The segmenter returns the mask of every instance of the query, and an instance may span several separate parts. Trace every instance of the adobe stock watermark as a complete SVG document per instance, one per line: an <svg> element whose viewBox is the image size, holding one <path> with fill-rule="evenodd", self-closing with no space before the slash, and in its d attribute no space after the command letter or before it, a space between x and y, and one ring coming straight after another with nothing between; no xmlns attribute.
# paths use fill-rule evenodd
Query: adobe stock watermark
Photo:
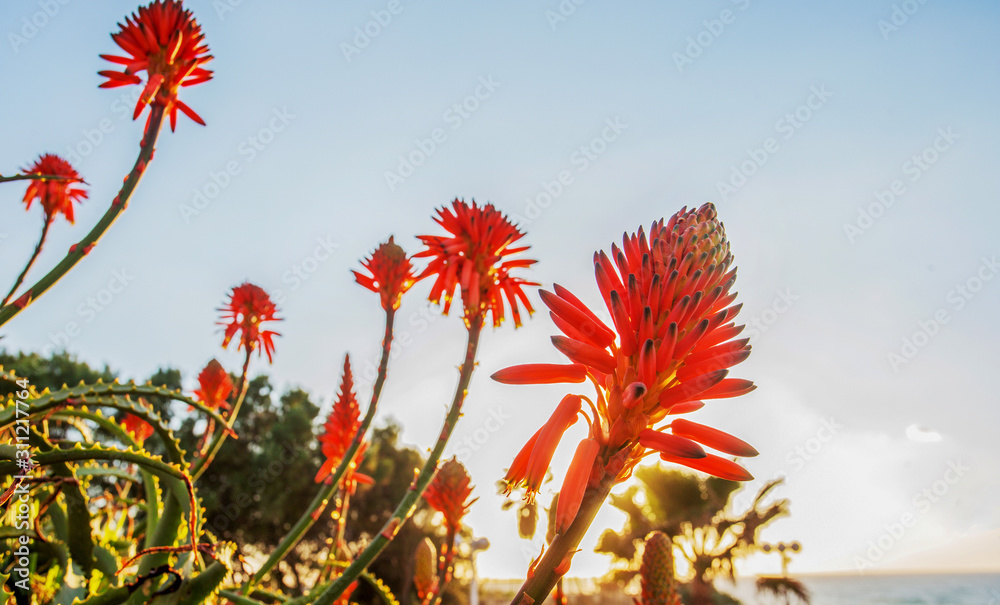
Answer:
<svg viewBox="0 0 1000 605"><path fill-rule="evenodd" d="M758 337L775 325L780 317L791 309L795 302L799 300L800 296L794 293L789 286L775 291L775 296L769 306L757 315L749 319L746 324L748 328L744 336L753 339Z"/></svg>
<svg viewBox="0 0 1000 605"><path fill-rule="evenodd" d="M672 56L679 73L683 73L686 67L694 64L696 60L702 56L706 48L710 46L726 31L727 27L735 23L739 13L729 8L721 10L716 18L702 21L703 29L694 35L686 38L687 44L682 52L675 51ZM731 0L737 7L739 11L744 11L751 5L751 0Z"/></svg>
<svg viewBox="0 0 1000 605"><path fill-rule="evenodd" d="M8 519L14 519L14 527L17 531L24 532L17 536L16 547L10 550L12 566L8 575L14 579L15 594L27 596L30 603L31 550L28 545L32 542L27 533L33 527L35 522L28 481L34 478L34 470L37 466L32 457L30 438L31 431L28 400L30 393L30 383L27 378L19 377L14 381L19 390L12 392L10 400L14 406L15 418L12 437L16 440L14 455L16 463L17 473L13 475L13 482L7 493L10 497L7 504ZM18 595L18 602L22 601Z"/></svg>
<svg viewBox="0 0 1000 605"><path fill-rule="evenodd" d="M544 15L552 31L556 31L557 27L562 24L567 22L571 16L575 14L579 6L585 4L588 0L561 0L555 8L546 10Z"/></svg>
<svg viewBox="0 0 1000 605"><path fill-rule="evenodd" d="M36 4L39 9L30 15L24 16L14 28L20 28L8 32L8 40L14 53L19 54L20 50L38 35L59 13L62 7L67 5L73 0L37 0Z"/></svg>
<svg viewBox="0 0 1000 605"><path fill-rule="evenodd" d="M349 63L357 56L361 54L371 43L376 38L392 23L394 18L406 8L401 0L390 0L383 9L370 11L371 18L362 25L355 28L355 35L350 42L342 42L339 47L345 59Z"/></svg>
<svg viewBox="0 0 1000 605"><path fill-rule="evenodd" d="M82 333L84 327L94 321L99 315L113 304L136 278L128 269L124 268L113 271L105 286L89 296L77 305L75 309L76 314L79 319L67 321L59 331L49 332L48 337L49 343L42 348L42 355L48 357L54 353L57 348L66 349L71 341Z"/></svg>
<svg viewBox="0 0 1000 605"><path fill-rule="evenodd" d="M786 142L790 140L822 109L834 95L825 85L811 86L804 102L785 114L775 122L774 129L776 136L767 138L758 146L746 150L746 159L737 164L732 165L728 179L716 181L716 189L722 200L727 201L734 195L766 164L770 157L777 153L781 148L779 137Z"/></svg>
<svg viewBox="0 0 1000 605"><path fill-rule="evenodd" d="M296 116L284 108L275 108L265 123L256 133L252 134L238 144L236 150L238 157L229 160L217 170L209 170L208 180L200 186L194 188L190 202L179 204L178 211L185 224L190 224L193 218L201 214L231 183L234 178L243 172L243 168L253 162L275 139L278 133L284 132Z"/></svg>
<svg viewBox="0 0 1000 605"><path fill-rule="evenodd" d="M821 420L820 425L815 434L796 446L786 454L785 462L794 471L800 470L822 450L826 444L833 440L838 433L845 427L837 423L832 416Z"/></svg>
<svg viewBox="0 0 1000 605"><path fill-rule="evenodd" d="M521 227L529 226L542 215L544 211L570 187L578 176L583 173L595 162L606 153L611 143L615 142L629 126L618 117L606 119L600 134L573 152L568 159L568 167L560 170L552 180L546 180L541 183L541 190L535 195L525 199L525 206L522 216L512 212L511 217Z"/></svg>
<svg viewBox="0 0 1000 605"><path fill-rule="evenodd" d="M65 147L64 156L69 162L75 166L82 164L83 160L93 154L100 147L110 134L116 131L116 122L106 117L100 119L89 128L80 129L81 138L76 142ZM109 108L117 117L117 121L132 121L133 111L135 105L142 93L142 87L129 87L111 102Z"/></svg>
<svg viewBox="0 0 1000 605"><path fill-rule="evenodd" d="M880 19L877 24L880 33L885 41L888 41L891 34L898 32L901 28L909 22L909 19L919 11L922 5L926 4L927 0L904 0L900 3L894 3L888 19Z"/></svg>
<svg viewBox="0 0 1000 605"><path fill-rule="evenodd" d="M905 536L908 530L916 525L919 517L927 512L951 491L971 469L960 460L947 462L948 467L941 477L912 496L908 508L901 513L897 520L883 526L883 532L873 539L868 541L865 556L855 555L853 563L860 574L872 567Z"/></svg>
<svg viewBox="0 0 1000 605"><path fill-rule="evenodd" d="M512 416L504 412L503 405L489 409L489 415L480 426L460 437L456 436L455 442L460 444L456 449L455 455L462 460L469 460L473 453L478 452L504 425Z"/></svg>
<svg viewBox="0 0 1000 605"><path fill-rule="evenodd" d="M224 21L227 14L234 12L236 8L243 4L244 0L213 0L212 5L220 21Z"/></svg>
<svg viewBox="0 0 1000 605"><path fill-rule="evenodd" d="M886 214L893 205L908 192L907 185L901 177L890 182L886 190L876 189L873 194L875 200L866 207L857 207L857 216L853 222L844 222L843 227L845 235L850 243L855 243L859 237L873 227L876 221ZM918 182L953 146L960 138L951 127L937 128L937 134L932 143L903 162L900 169L903 175L908 178L910 185Z"/></svg>
<svg viewBox="0 0 1000 605"><path fill-rule="evenodd" d="M931 341L952 318L952 313L962 311L971 300L977 296L983 289L1000 271L1000 261L995 253L990 258L982 257L979 265L973 274L947 292L944 298L946 305L939 308L928 318L916 321L918 329L909 335L902 338L898 348L887 353L887 361L892 369L898 373L900 367L912 361Z"/></svg>
<svg viewBox="0 0 1000 605"><path fill-rule="evenodd" d="M398 187L415 173L416 169L421 166L436 153L440 146L448 141L449 134L444 127L434 127L426 137L419 137L413 141L413 149L407 153L398 155L398 163L395 171L388 170L384 172L384 178L390 192L395 192ZM492 96L502 83L494 80L492 75L479 76L477 84L471 93L443 111L441 119L452 132L460 129L482 105L487 100Z"/></svg>
<svg viewBox="0 0 1000 605"><path fill-rule="evenodd" d="M319 236L315 240L311 253L289 267L281 276L282 283L287 285L289 290L276 289L272 293L272 298L276 304L283 304L288 293L294 293L319 270L320 266L332 257L340 245L329 236Z"/></svg>
<svg viewBox="0 0 1000 605"><path fill-rule="evenodd" d="M411 312L407 319L407 323L405 327L397 325L394 334L390 355L390 360L397 360L415 343L414 334L422 334L428 330L430 326L444 316L437 305L427 302L417 311ZM355 362L355 382L359 390L370 388L376 381L381 353L380 351L375 358L368 358L359 363Z"/></svg>

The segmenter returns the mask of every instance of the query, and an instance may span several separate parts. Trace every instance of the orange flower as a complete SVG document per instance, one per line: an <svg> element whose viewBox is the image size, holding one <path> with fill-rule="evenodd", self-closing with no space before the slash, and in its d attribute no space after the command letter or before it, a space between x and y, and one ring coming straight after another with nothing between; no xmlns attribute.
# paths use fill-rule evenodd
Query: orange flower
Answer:
<svg viewBox="0 0 1000 605"><path fill-rule="evenodd" d="M743 328L732 321L739 310L732 290L736 273L725 232L713 205L707 204L694 211L681 210L667 222L654 222L648 235L642 230L624 237L622 248L612 245L611 258L603 252L595 254L595 278L614 325L610 327L573 294L559 285L540 294L562 336L553 336L553 345L571 360L571 365L531 364L516 366L494 373L494 380L510 384L580 382L582 373L597 387L596 401L587 400L593 413L589 435L601 446L593 461L595 477L611 476L622 482L641 458L650 453L661 453L661 458L722 477L746 480L752 477L736 463L704 451L702 445L732 456L751 456L757 453L749 444L719 430L685 420L657 426L670 415L694 411L703 405L702 400L736 396L754 390L751 381L727 378L728 368L745 360L751 350L747 339L734 340ZM554 449L539 432L526 447ZM573 468L574 482L591 475L581 468ZM584 465L591 455L585 450L573 464Z"/></svg>
<svg viewBox="0 0 1000 605"><path fill-rule="evenodd" d="M198 376L199 388L194 393L199 400L208 407L213 409L221 407L228 409L227 400L234 387L230 376L217 360L212 359L205 367Z"/></svg>
<svg viewBox="0 0 1000 605"><path fill-rule="evenodd" d="M54 154L44 154L31 166L23 170L25 174L37 174L64 177L58 180L43 179L30 181L23 199L28 210L35 199L39 200L45 213L45 220L49 221L57 214L62 213L70 223L74 223L74 211L72 203L88 198L88 193L78 185L84 182L77 171L65 160Z"/></svg>
<svg viewBox="0 0 1000 605"><path fill-rule="evenodd" d="M402 296L417 280L413 272L413 268L403 249L394 242L394 238L390 237L388 241L378 246L368 259L362 261L362 265L372 275L366 275L356 271L352 271L357 282L364 287L380 295L382 307L387 311L398 309Z"/></svg>
<svg viewBox="0 0 1000 605"><path fill-rule="evenodd" d="M125 429L135 440L141 446L147 438L151 436L154 432L154 427L138 416L130 413L127 413L123 421L123 425Z"/></svg>
<svg viewBox="0 0 1000 605"><path fill-rule="evenodd" d="M530 266L537 261L526 259L509 259L508 257L527 250L527 246L515 248L510 246L524 235L508 218L491 204L479 206L474 202L470 205L456 198L451 209L446 207L439 210L435 221L449 232L450 236L417 236L428 247L414 257L431 257L429 265L418 277L436 276L429 298L432 303L439 303L443 297L444 313L448 314L456 287L460 287L466 325L482 320L488 312L492 314L494 328L498 327L504 319L504 298L509 306L516 328L521 325L519 301L531 315L534 311L522 288L539 285L510 275L511 270Z"/></svg>
<svg viewBox="0 0 1000 605"><path fill-rule="evenodd" d="M146 71L147 80L132 117L137 118L147 104L163 106L170 117L171 130L175 128L178 109L199 124L204 125L204 121L191 109L177 98L178 88L206 82L212 78L212 72L201 66L212 59L199 24L195 20L190 10L185 10L179 0L157 0L147 6L141 7L121 25L118 33L112 34L112 40L130 56L100 55L104 59L125 67L122 71L110 70L102 71L98 74L109 79L99 87L108 88L143 83L137 72Z"/></svg>
<svg viewBox="0 0 1000 605"><path fill-rule="evenodd" d="M324 424L324 433L319 438L323 454L327 458L315 477L316 483L324 480L342 460L361 424L360 415L360 408L354 391L353 378L348 354L345 358L340 389L332 410ZM363 441L355 454L354 459L342 480L353 486L353 481L358 480L363 483L371 483L371 479L355 472L367 447L367 443Z"/></svg>
<svg viewBox="0 0 1000 605"><path fill-rule="evenodd" d="M223 314L219 325L226 325L223 347L226 348L237 332L241 333L238 350L245 348L249 353L261 345L271 364L274 347L272 338L281 334L272 331L259 329L264 321L280 321L275 315L277 309L266 292L261 288L248 282L246 282L234 288L225 307L218 310Z"/></svg>
<svg viewBox="0 0 1000 605"><path fill-rule="evenodd" d="M462 518L466 515L470 506L479 498L468 501L472 491L471 479L463 464L454 457L440 465L433 479L423 494L424 500L433 508L443 514L447 529L453 533L460 531Z"/></svg>
<svg viewBox="0 0 1000 605"><path fill-rule="evenodd" d="M581 411L582 399L579 395L566 395L560 402L555 411L543 427L533 436L516 457L503 480L507 485L506 494L523 485L527 490L527 498L531 501L540 488L557 446L567 429L575 423Z"/></svg>

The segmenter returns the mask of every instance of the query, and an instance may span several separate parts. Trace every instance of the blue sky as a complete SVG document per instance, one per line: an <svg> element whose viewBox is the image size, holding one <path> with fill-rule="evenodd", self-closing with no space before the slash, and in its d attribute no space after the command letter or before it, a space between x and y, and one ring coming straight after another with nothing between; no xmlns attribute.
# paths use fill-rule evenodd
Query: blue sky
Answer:
<svg viewBox="0 0 1000 605"><path fill-rule="evenodd" d="M330 403L344 351L353 354L359 376L377 359L382 317L377 298L353 284L349 269L389 234L412 253L418 249L414 234L437 232L431 214L456 196L491 203L522 220L536 265L529 277L548 285L557 280L600 309L590 261L593 251L686 205L715 201L731 239L755 353L734 374L757 381L757 392L714 404L692 417L744 437L762 452L747 465L758 478L747 490L784 474L793 515L774 524L765 536L804 543L792 571L822 571L909 565L921 551L987 538L1000 530L1000 457L994 432L1000 418L993 381L1000 331L994 311L1000 299L997 193L1000 7L991 2L760 2L756 1L427 3L389 2L271 4L222 0L189 2L206 34L217 78L180 95L209 124L204 128L182 118L175 133L161 134L156 157L127 211L85 262L4 331L7 349L65 348L92 364L108 363L125 376L142 377L167 364L193 375L213 355L235 370L240 355L220 350L216 310L231 287L249 278L277 296L283 315L274 366L254 362L283 386L302 386ZM119 51L107 35L136 5L118 1L92 3L51 1L0 4L0 108L0 173L15 173L46 151L70 155L91 186L91 199L77 208L77 226L55 225L35 278L101 216L135 155L142 126L130 120L134 89L99 90L100 54ZM542 312L518 332L510 324L486 335L465 418L451 448L470 467L481 498L468 523L495 544L479 557L484 575L522 576L529 558L492 493L494 481L562 395L558 388L494 386L487 375L512 363L560 360L546 338L555 330ZM409 339L394 360L380 415L402 421L406 441L426 447L436 435L456 380L464 333L460 320L427 308L425 284L405 299L398 332ZM41 215L20 209L22 184L0 188L0 280L13 280L36 239ZM596 576L606 568L606 559L582 552L573 573ZM599 517L585 545L604 527L620 527L621 519L610 510ZM776 571L779 561L759 558L745 569ZM557 454L554 471L561 477L572 446ZM1000 569L1000 552L976 560Z"/></svg>

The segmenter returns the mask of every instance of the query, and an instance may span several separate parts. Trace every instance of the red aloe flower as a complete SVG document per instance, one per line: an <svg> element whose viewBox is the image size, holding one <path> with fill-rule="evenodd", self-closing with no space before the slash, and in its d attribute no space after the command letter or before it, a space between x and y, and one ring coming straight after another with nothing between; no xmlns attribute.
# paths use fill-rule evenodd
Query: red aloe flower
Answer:
<svg viewBox="0 0 1000 605"><path fill-rule="evenodd" d="M100 71L99 75L109 78L99 87L108 88L143 83L137 72L146 71L147 79L132 118L137 118L147 104L163 106L170 118L171 130L175 128L178 109L200 125L206 124L193 110L177 98L178 88L206 82L212 78L212 72L201 66L212 59L199 24L195 20L190 10L185 10L179 0L157 0L147 6L141 7L121 25L118 33L112 34L112 40L130 56L100 55L104 59L125 67L122 71L110 70Z"/></svg>
<svg viewBox="0 0 1000 605"><path fill-rule="evenodd" d="M228 409L227 400L234 387L233 383L228 373L217 360L212 359L198 375L199 389L194 392L197 399L210 408L215 409L221 407Z"/></svg>
<svg viewBox="0 0 1000 605"><path fill-rule="evenodd" d="M440 303L443 296L444 313L448 314L456 287L460 288L466 325L482 320L487 312L492 314L494 328L498 327L504 319L504 298L509 306L516 328L521 325L519 301L531 315L534 311L522 288L539 285L510 275L511 270L530 266L537 261L528 259L512 259L508 257L527 250L528 246L514 248L510 246L525 235L502 213L491 204L479 206L474 202L470 205L461 200L455 199L450 209L446 207L439 210L435 221L449 232L450 236L417 236L428 247L414 257L430 257L431 261L417 279L433 275L437 276L429 297L432 303Z"/></svg>
<svg viewBox="0 0 1000 605"><path fill-rule="evenodd" d="M141 446L147 438L151 436L154 432L154 427L138 416L130 413L127 413L123 421L123 425L126 430Z"/></svg>
<svg viewBox="0 0 1000 605"><path fill-rule="evenodd" d="M324 433L318 438L326 460L315 477L316 482L323 481L342 460L361 424L360 415L360 408L354 390L353 377L348 354L344 362L340 391L334 403L333 408L324 424ZM354 482L371 483L371 479L364 475L355 472L368 445L362 441L342 481L353 488Z"/></svg>
<svg viewBox="0 0 1000 605"><path fill-rule="evenodd" d="M403 249L394 242L394 238L390 236L388 241L379 245L369 258L361 262L370 275L366 275L356 271L352 271L357 282L364 287L376 293L380 294L382 306L386 311L398 309L402 295L416 283L417 279L414 274L412 266Z"/></svg>
<svg viewBox="0 0 1000 605"><path fill-rule="evenodd" d="M713 205L707 204L694 211L683 209L666 222L654 222L648 235L642 230L624 237L622 248L612 245L611 258L603 252L595 254L595 278L614 325L610 327L574 295L559 285L540 294L562 336L553 336L552 343L574 363L568 365L532 364L511 367L493 374L496 381L512 384L580 382L585 374L597 388L597 399L592 404L590 435L600 446L600 452L592 457L592 445L582 446L573 465L580 466L593 459L593 469L572 468L563 490L582 497L581 484L610 475L619 481L626 479L641 457L655 451L664 459L729 479L746 480L753 478L735 462L705 452L702 445L732 456L753 456L758 452L747 443L719 430L682 419L657 427L668 415L694 411L703 405L701 400L738 396L755 388L750 381L727 378L728 368L745 360L751 350L747 339L734 339L743 329L732 321L739 310L732 290L736 273L725 232ZM555 445L539 432L525 449L544 448L550 460ZM562 526L573 520L576 510L563 513ZM524 466L523 449L515 463Z"/></svg>
<svg viewBox="0 0 1000 605"><path fill-rule="evenodd" d="M31 166L24 169L24 174L36 174L57 176L64 178L56 180L43 179L31 180L23 199L29 210L34 199L38 199L45 213L45 220L49 221L57 214L62 213L70 223L74 223L74 211L72 203L88 198L88 193L78 185L84 182L78 172L65 160L54 154L44 154Z"/></svg>
<svg viewBox="0 0 1000 605"><path fill-rule="evenodd" d="M245 348L250 353L260 345L271 364L274 347L272 338L281 334L268 330L260 330L262 323L268 321L281 321L275 315L277 310L267 293L261 288L248 282L246 282L234 288L225 307L218 310L223 313L219 325L226 325L223 347L226 348L237 332L241 333L238 350Z"/></svg>
<svg viewBox="0 0 1000 605"><path fill-rule="evenodd" d="M454 457L441 464L432 481L428 486L423 495L424 500L433 508L444 516L445 526L450 533L456 533L460 530L463 518L472 504L478 499L468 500L472 492L471 479L463 464Z"/></svg>

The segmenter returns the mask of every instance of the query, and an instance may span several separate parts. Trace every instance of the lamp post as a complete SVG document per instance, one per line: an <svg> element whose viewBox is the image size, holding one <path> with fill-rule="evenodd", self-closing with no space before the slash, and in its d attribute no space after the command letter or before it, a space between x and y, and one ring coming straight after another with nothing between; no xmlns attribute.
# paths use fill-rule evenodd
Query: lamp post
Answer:
<svg viewBox="0 0 1000 605"><path fill-rule="evenodd" d="M470 554L470 560L472 571L472 579L470 585L470 590L469 605L479 605L478 576L476 562L476 553L489 548L490 544L489 540L485 538L473 539L469 544Z"/></svg>
<svg viewBox="0 0 1000 605"><path fill-rule="evenodd" d="M780 554L782 561L782 577L788 577L788 565L790 560L791 552L799 552L802 547L798 541L794 541L790 543L780 542L776 544L764 543L760 545L763 552L768 553L775 551Z"/></svg>

